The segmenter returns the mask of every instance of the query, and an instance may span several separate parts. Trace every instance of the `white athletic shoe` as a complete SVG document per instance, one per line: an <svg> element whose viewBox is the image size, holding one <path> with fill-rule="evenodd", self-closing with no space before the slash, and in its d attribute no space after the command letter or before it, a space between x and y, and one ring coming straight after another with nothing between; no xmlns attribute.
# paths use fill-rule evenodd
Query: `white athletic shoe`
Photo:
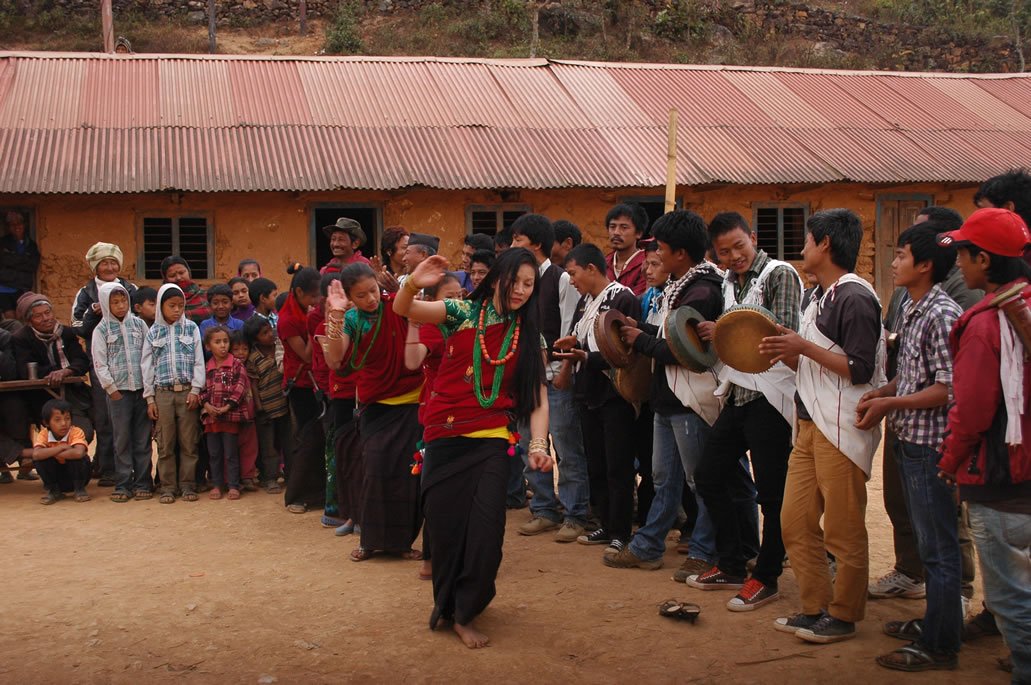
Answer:
<svg viewBox="0 0 1031 685"><path fill-rule="evenodd" d="M926 590L924 582L913 579L903 573L893 569L869 585L868 591L871 598L895 598L922 599L926 597Z"/></svg>

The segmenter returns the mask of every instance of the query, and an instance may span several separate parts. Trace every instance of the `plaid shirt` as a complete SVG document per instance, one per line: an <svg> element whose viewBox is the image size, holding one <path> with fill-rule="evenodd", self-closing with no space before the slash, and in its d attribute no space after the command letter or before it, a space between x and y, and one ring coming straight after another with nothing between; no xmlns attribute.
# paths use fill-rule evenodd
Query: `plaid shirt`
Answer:
<svg viewBox="0 0 1031 685"><path fill-rule="evenodd" d="M142 366L143 346L148 330L146 323L138 317L130 313L120 322L113 319L103 319L93 331L91 348L95 372L104 390L110 394L118 390L138 391L144 388ZM125 346L128 338L129 346Z"/></svg>
<svg viewBox="0 0 1031 685"><path fill-rule="evenodd" d="M206 363L206 384L200 396L202 403L210 404L216 408L221 408L229 404L234 407L225 414L217 416L206 413L201 414L204 425L220 423L239 423L252 420L250 403L246 399L249 386L245 369L242 363L232 355L228 355L220 364L213 358Z"/></svg>
<svg viewBox="0 0 1031 685"><path fill-rule="evenodd" d="M899 345L896 395L900 397L916 393L938 383L946 384L951 395L953 368L949 345L949 332L963 312L937 283L918 303L904 303L899 320ZM933 408L893 411L889 417L890 425L902 441L939 449L942 443L947 423L948 405Z"/></svg>
<svg viewBox="0 0 1031 685"><path fill-rule="evenodd" d="M157 386L165 388L178 384L188 385L193 392L199 393L205 386L205 369L201 339L197 325L183 317L171 326L161 323L156 323L150 329L145 339L141 366L143 371L144 397L152 397Z"/></svg>
<svg viewBox="0 0 1031 685"><path fill-rule="evenodd" d="M283 375L276 363L275 357L266 355L254 347L247 360L246 365L247 373L252 382L252 386L260 402L261 408L259 414L262 418L278 418L288 413L287 399L283 392Z"/></svg>
<svg viewBox="0 0 1031 685"><path fill-rule="evenodd" d="M796 275L791 266L774 269L767 277L763 285L762 306L771 312L779 323L785 327L795 331L799 330L801 299L801 293ZM746 273L744 283L739 285L737 274L729 270L725 278L732 283L736 300L740 303L755 284L756 280L771 259L764 250L759 249L751 266ZM730 403L736 406L742 406L762 396L761 392L731 384Z"/></svg>

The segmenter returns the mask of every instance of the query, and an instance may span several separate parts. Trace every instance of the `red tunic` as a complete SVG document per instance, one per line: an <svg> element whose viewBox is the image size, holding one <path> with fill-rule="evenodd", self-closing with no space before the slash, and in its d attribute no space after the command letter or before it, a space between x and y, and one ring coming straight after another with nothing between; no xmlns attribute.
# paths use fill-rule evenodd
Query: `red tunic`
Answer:
<svg viewBox="0 0 1031 685"><path fill-rule="evenodd" d="M346 353L341 370L346 374L352 359L357 365L364 357L364 365L350 374L356 384L358 401L368 404L403 395L419 388L423 381L422 369L411 371L404 366L404 355L408 324L407 320L394 312L392 307L393 295L384 295L378 315L384 317L374 341L372 332L375 328L375 318L367 331L356 339L352 333L357 322L364 316L353 309L348 312L345 319L345 330L352 335L352 346Z"/></svg>
<svg viewBox="0 0 1031 685"><path fill-rule="evenodd" d="M422 369L424 376L424 382L420 399L419 422L424 425L426 406L430 398L444 351L445 345L444 337L439 327L435 325L425 324L419 328L419 342L428 348L427 355L423 362Z"/></svg>
<svg viewBox="0 0 1031 685"><path fill-rule="evenodd" d="M284 351L283 364L283 379L284 387L288 387L290 380L296 379L295 386L301 388L313 388L308 372L311 366L302 362L300 358L293 350L287 341L291 337L298 336L304 341L308 340L307 314L303 311L291 292L279 313L277 333L283 344Z"/></svg>
<svg viewBox="0 0 1031 685"><path fill-rule="evenodd" d="M517 354L505 365L499 395L492 407L485 409L480 406L473 387L474 376L471 372L473 345L478 343L475 327L461 329L446 339L444 352L429 401L424 412L424 439L427 444L438 439L459 436L474 432L507 427L510 422L509 414L515 403L512 391L518 356L526 352L539 353L538 349L521 342ZM493 355L497 355L509 324L500 323L487 326L485 334L487 349ZM487 398L490 394L496 369L486 363L482 373L482 395Z"/></svg>

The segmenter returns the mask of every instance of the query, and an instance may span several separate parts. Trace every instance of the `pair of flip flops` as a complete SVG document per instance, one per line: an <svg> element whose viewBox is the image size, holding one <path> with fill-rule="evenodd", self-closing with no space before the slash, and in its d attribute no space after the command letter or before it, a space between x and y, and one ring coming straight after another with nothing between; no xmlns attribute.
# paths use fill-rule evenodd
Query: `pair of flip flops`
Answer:
<svg viewBox="0 0 1031 685"><path fill-rule="evenodd" d="M694 623L700 615L701 607L696 604L670 599L659 605L659 615L665 617L678 620L688 621Z"/></svg>

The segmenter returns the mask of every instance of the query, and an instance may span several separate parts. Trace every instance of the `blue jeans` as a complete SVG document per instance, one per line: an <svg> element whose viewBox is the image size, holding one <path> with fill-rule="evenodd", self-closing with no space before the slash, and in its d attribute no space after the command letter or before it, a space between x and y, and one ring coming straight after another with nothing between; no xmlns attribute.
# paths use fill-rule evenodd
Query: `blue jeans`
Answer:
<svg viewBox="0 0 1031 685"><path fill-rule="evenodd" d="M547 388L549 407L549 430L552 440L559 473L558 492L556 496L552 474L530 469L527 462L529 434L528 428L521 429L522 439L522 454L526 466L524 473L533 493L530 505L531 515L558 522L564 519L559 512L560 502L565 511L565 520L582 526L587 523L589 500L588 472L579 417L574 403L572 389L556 390L549 381Z"/></svg>
<svg viewBox="0 0 1031 685"><path fill-rule="evenodd" d="M994 615L1007 645L1011 651L1013 666L1013 683L1031 683L1031 515L1003 512L976 502L968 502L968 509L971 532L978 551L982 579L987 607Z"/></svg>
<svg viewBox="0 0 1031 685"><path fill-rule="evenodd" d="M115 400L108 396L107 403L113 435L116 491L129 493L153 490L152 467L151 422L147 414L147 405L142 396L142 391L133 391L121 390L121 400Z"/></svg>
<svg viewBox="0 0 1031 685"><path fill-rule="evenodd" d="M675 522L686 481L694 490L693 477L694 469L700 459L710 428L706 422L694 412L666 416L656 413L654 419L652 470L655 493L645 525L639 528L630 542L629 549L639 558L646 560L661 558L665 551L665 539ZM716 563L715 532L703 502L698 498L698 513L689 545L692 557L711 563Z"/></svg>
<svg viewBox="0 0 1031 685"><path fill-rule="evenodd" d="M961 561L957 529L957 507L953 488L937 477L939 452L932 448L898 440L895 444L896 459L901 477L906 506L924 570L927 598L919 645L934 654L955 654L960 650L963 618L961 596Z"/></svg>

